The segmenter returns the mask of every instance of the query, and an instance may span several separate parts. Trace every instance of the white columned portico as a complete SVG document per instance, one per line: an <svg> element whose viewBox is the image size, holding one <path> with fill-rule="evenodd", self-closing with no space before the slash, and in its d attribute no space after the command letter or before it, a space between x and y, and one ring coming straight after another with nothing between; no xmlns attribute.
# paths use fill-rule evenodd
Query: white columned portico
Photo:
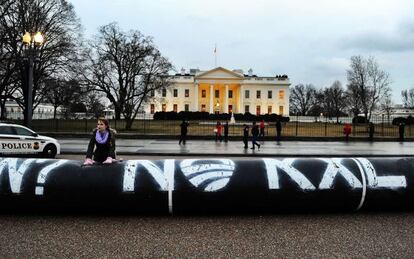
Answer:
<svg viewBox="0 0 414 259"><path fill-rule="evenodd" d="M224 104L224 113L228 113L229 112L228 107L228 89L229 91L228 87L229 88L227 84L225 86L224 101L225 99Z"/></svg>
<svg viewBox="0 0 414 259"><path fill-rule="evenodd" d="M210 114L213 114L214 112L213 97L214 97L213 93L214 95L214 85L211 84L210 87L210 102L209 106Z"/></svg>
<svg viewBox="0 0 414 259"><path fill-rule="evenodd" d="M199 110L198 104L199 102L198 103L199 91L199 84L197 83L195 83L194 88L194 103L193 108L195 112L198 112Z"/></svg>
<svg viewBox="0 0 414 259"><path fill-rule="evenodd" d="M242 84L241 83L239 90L240 88L239 101L238 103L239 107L239 111L237 112L241 113L244 113L243 101L244 99L244 88Z"/></svg>

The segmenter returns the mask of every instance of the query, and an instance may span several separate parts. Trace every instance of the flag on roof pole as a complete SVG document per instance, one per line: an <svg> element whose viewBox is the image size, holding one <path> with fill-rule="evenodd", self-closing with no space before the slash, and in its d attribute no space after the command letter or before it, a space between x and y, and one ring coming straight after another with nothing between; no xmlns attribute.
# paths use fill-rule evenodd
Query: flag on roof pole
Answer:
<svg viewBox="0 0 414 259"><path fill-rule="evenodd" d="M217 67L217 47L215 43L214 53L215 59L215 67Z"/></svg>

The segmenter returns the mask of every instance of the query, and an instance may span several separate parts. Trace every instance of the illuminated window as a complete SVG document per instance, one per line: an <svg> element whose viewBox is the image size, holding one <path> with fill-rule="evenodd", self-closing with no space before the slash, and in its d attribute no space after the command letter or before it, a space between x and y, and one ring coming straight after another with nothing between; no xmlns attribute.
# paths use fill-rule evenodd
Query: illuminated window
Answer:
<svg viewBox="0 0 414 259"><path fill-rule="evenodd" d="M283 115L284 110L284 106L279 106L279 115Z"/></svg>
<svg viewBox="0 0 414 259"><path fill-rule="evenodd" d="M279 90L279 99L284 99L285 92L283 91L285 90Z"/></svg>
<svg viewBox="0 0 414 259"><path fill-rule="evenodd" d="M202 98L206 98L206 90L202 90Z"/></svg>
<svg viewBox="0 0 414 259"><path fill-rule="evenodd" d="M176 112L178 111L178 105L177 104L173 104L173 111Z"/></svg>
<svg viewBox="0 0 414 259"><path fill-rule="evenodd" d="M155 113L155 106L156 105L152 104L150 106L150 113L153 114Z"/></svg>
<svg viewBox="0 0 414 259"><path fill-rule="evenodd" d="M166 104L162 104L162 112L166 112Z"/></svg>
<svg viewBox="0 0 414 259"><path fill-rule="evenodd" d="M232 113L233 112L232 107L232 105L229 105L228 108L228 113Z"/></svg>
<svg viewBox="0 0 414 259"><path fill-rule="evenodd" d="M272 106L268 106L268 114L272 114Z"/></svg>
<svg viewBox="0 0 414 259"><path fill-rule="evenodd" d="M260 115L261 111L261 106L259 105L257 106L256 107L256 114L257 116Z"/></svg>
<svg viewBox="0 0 414 259"><path fill-rule="evenodd" d="M201 106L201 111L204 112L206 111L206 106L207 105L203 104Z"/></svg>

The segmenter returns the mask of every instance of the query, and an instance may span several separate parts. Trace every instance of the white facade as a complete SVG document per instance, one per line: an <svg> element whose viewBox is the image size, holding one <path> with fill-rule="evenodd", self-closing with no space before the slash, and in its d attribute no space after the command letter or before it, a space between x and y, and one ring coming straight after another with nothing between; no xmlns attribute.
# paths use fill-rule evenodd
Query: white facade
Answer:
<svg viewBox="0 0 414 259"><path fill-rule="evenodd" d="M242 113L249 112L254 115L273 113L285 116L289 116L289 90L290 82L288 76L263 77L259 77L250 73L246 76L240 71L231 71L222 67L218 67L208 71L196 71L190 74L181 73L177 74L173 77L173 85L167 90L155 92L153 97L147 104L145 108L145 113L154 113L158 111L203 111L211 113Z"/></svg>
<svg viewBox="0 0 414 259"><path fill-rule="evenodd" d="M32 118L35 119L52 119L54 114L54 109L53 105L49 104L40 104L33 110L33 114ZM23 108L20 107L16 102L12 101L6 101L5 109L6 111L6 115L7 119L20 120L24 118L23 112ZM60 110L59 107L57 113L59 114Z"/></svg>

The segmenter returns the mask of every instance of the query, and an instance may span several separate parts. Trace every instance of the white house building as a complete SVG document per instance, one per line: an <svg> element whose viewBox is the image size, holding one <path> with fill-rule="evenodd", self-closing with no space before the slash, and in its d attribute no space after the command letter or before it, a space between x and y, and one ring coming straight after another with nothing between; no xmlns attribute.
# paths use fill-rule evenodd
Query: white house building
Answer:
<svg viewBox="0 0 414 259"><path fill-rule="evenodd" d="M33 111L33 115L32 118L35 119L49 119L53 118L54 114L54 109L53 105L44 103L40 103ZM16 102L12 101L6 101L5 107L6 115L7 119L20 120L24 118L23 114L23 110ZM57 112L59 115L60 111L59 107Z"/></svg>
<svg viewBox="0 0 414 259"><path fill-rule="evenodd" d="M218 67L208 71L200 71L197 69L191 69L189 74L182 70L180 74L173 75L173 84L169 89L151 93L151 98L144 109L146 113L154 113L158 111L203 111L211 113L244 113L248 112L256 115L273 113L285 116L289 116L289 90L290 82L288 76L284 75L283 76L261 77L254 75L252 70L250 69L248 74L243 74L242 70L229 70L222 67Z"/></svg>

